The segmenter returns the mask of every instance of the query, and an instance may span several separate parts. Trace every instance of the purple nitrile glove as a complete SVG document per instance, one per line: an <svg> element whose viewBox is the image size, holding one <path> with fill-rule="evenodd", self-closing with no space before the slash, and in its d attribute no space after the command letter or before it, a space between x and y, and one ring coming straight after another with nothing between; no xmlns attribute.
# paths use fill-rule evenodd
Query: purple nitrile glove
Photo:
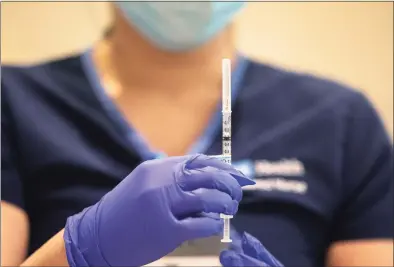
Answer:
<svg viewBox="0 0 394 267"><path fill-rule="evenodd" d="M233 242L228 250L222 251L220 258L221 264L225 267L233 267L231 266L241 267L245 266L252 267L263 267L283 267L283 264L278 261L256 238L249 234L245 232L242 236L236 232L232 230L231 235Z"/></svg>
<svg viewBox="0 0 394 267"><path fill-rule="evenodd" d="M205 214L216 213L235 214L238 208L238 204L242 197L241 185L249 185L255 183L231 166L220 161L203 155L172 157L147 161L141 164L116 187L108 193L96 204L67 219L64 236L67 258L71 267L78 266L142 266L155 261L170 253L187 240L203 238L219 234L222 229L222 222Z"/></svg>

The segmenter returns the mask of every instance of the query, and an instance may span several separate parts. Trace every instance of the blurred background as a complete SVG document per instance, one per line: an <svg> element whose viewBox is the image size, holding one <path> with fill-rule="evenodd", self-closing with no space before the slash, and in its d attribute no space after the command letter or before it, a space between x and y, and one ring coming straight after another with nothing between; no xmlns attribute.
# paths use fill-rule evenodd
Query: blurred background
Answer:
<svg viewBox="0 0 394 267"><path fill-rule="evenodd" d="M385 122L389 132L393 137L393 4L389 2L253 2L237 18L237 45L243 53L259 60L295 70L310 72L344 82L363 91L372 100ZM107 2L2 2L1 7L1 63L30 64L53 58L66 56L84 50L102 35L103 31L111 20Z"/></svg>

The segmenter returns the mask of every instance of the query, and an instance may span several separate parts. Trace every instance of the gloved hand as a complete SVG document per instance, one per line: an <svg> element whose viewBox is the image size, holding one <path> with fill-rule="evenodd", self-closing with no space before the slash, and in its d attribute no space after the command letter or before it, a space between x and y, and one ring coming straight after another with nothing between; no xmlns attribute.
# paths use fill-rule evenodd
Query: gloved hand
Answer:
<svg viewBox="0 0 394 267"><path fill-rule="evenodd" d="M216 213L235 214L242 196L241 186L255 183L231 166L220 161L203 155L196 156L172 157L147 161L141 164L115 188L104 196L98 203L69 218L66 223L64 236L67 258L71 267L78 266L142 266L157 260L170 253L187 240L203 238L218 234L222 231L222 222L207 213Z"/></svg>
<svg viewBox="0 0 394 267"><path fill-rule="evenodd" d="M227 267L233 267L231 266L241 267L245 266L250 267L258 266L277 267L281 267L283 266L256 238L246 232L241 236L234 231L230 234L233 241L229 249L221 252L220 259L222 266Z"/></svg>

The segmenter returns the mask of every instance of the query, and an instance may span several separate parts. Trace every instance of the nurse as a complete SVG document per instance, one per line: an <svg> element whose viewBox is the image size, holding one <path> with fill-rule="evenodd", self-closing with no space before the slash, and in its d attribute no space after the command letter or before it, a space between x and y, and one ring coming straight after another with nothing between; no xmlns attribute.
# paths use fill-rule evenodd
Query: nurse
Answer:
<svg viewBox="0 0 394 267"><path fill-rule="evenodd" d="M220 63L223 58L230 58L234 63L233 76L233 163L248 176L255 177L256 184L244 193L233 222L239 233L245 231L232 247L221 254L221 263L226 266L279 266L261 243L285 266L388 266L392 264L393 234L393 149L389 138L374 108L361 93L338 83L301 73L293 73L246 58L238 53L234 45L232 19L244 4L238 2L121 2L114 5L114 23L104 38L83 54L29 67L2 66L2 258L9 260L2 265L18 265L31 255L24 265L94 265L113 266L143 264L165 255L185 240L217 234L217 221L206 212L220 212L235 213L240 199L239 187L248 183L246 177L208 158L190 165L191 156L148 161L163 153L172 156L200 153L216 155L221 153L220 116L221 81ZM184 205L188 192L215 190L215 203L206 210L200 210L205 205ZM212 182L184 184L184 177L201 173ZM174 228L176 220L194 221L194 227ZM166 233L182 233L168 242ZM180 183L183 187L179 197L167 198L159 196L177 196ZM126 236L139 236L134 242ZM200 201L211 199L205 195Z"/></svg>

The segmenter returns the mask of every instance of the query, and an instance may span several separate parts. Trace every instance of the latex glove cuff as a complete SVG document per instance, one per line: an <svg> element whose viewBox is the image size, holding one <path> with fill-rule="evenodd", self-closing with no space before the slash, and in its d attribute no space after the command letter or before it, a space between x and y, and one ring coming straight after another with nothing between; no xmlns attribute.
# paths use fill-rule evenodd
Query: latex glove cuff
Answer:
<svg viewBox="0 0 394 267"><path fill-rule="evenodd" d="M87 225L83 225L83 219L86 215L87 217L95 216L95 214L101 201L95 205L87 208L75 215L68 218L66 224L64 231L64 241L67 259L70 267L78 267L101 266L110 266L106 260L105 260L97 243L96 226L92 227Z"/></svg>

